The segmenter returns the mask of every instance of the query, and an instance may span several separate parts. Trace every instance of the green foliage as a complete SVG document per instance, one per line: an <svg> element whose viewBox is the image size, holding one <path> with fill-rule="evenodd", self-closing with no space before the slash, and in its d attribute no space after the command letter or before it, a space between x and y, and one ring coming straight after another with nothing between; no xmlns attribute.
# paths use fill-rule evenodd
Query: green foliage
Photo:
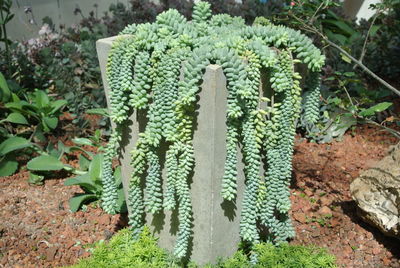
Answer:
<svg viewBox="0 0 400 268"><path fill-rule="evenodd" d="M379 85L370 82L371 77L361 70L351 59L338 49L326 43L330 41L336 44L382 78L390 83L394 77L398 77L399 71L398 65L392 61L399 57L399 14L400 2L388 0L371 6L375 13L368 21L362 20L358 23L343 15L343 4L338 1L331 0L327 1L318 0L316 1L297 1L295 5L287 7L285 11L275 16L273 20L298 29L307 31L315 41L323 46L324 53L327 57L327 66L324 70L323 88L325 92L320 112L313 115L314 119L313 125L305 120L310 114L307 110L307 105L303 104L302 115L298 124L308 137L316 141L328 142L335 137L340 138L348 129L358 123L366 122L380 126L398 137L399 133L385 126L387 118L393 122L392 118L397 117L390 108L384 113L377 111L373 112L369 109L381 103L390 101L393 96L391 92ZM305 99L314 97L309 92L305 92Z"/></svg>
<svg viewBox="0 0 400 268"><path fill-rule="evenodd" d="M31 160L31 164L28 164L28 169L35 170L42 170L37 165L41 163L43 167L49 170L57 170L62 169L62 163L57 159L59 155L53 159L49 154L50 151L43 148L41 144L46 143L46 133L55 130L58 124L58 118L63 108L67 103L63 100L55 100L49 97L44 91L38 90L32 93L28 93L24 94L19 91L15 92L11 90L3 75L0 72L0 95L3 105L0 109L0 113L2 120L0 120L0 175L5 176L14 174L18 168L18 161L15 160L17 156L25 155L40 154L39 157ZM42 161L45 157L50 157L57 167L47 166L50 162ZM35 177L35 181L37 181L39 177Z"/></svg>
<svg viewBox="0 0 400 268"><path fill-rule="evenodd" d="M0 145L0 176L8 176L14 174L18 168L18 163L16 159L17 153L18 151L32 146L30 142L24 138L20 137L14 137L10 137L3 141Z"/></svg>
<svg viewBox="0 0 400 268"><path fill-rule="evenodd" d="M134 268L144 268L148 267L155 268L172 267L170 268L180 267L167 253L166 251L158 247L157 244L156 239L150 235L150 230L146 227L139 236L137 240L133 238L131 230L123 229L108 242L99 242L94 250L93 255L89 258L80 260L78 264L70 267L73 268L90 268L94 267L103 268L126 268L130 267Z"/></svg>
<svg viewBox="0 0 400 268"><path fill-rule="evenodd" d="M138 238L134 240L132 231L125 229L120 231L107 243L103 241L99 242L95 247L92 256L86 259L81 259L78 264L70 267L71 268L101 267L114 268L125 268L148 267L154 268L175 267L184 267L164 250L158 247L156 240L150 233L146 226ZM254 251L259 257L259 261L256 265L252 265L248 258L248 256L241 251L239 251L229 258L221 261L214 265L205 265L204 268L235 268L242 267L287 268L332 268L337 267L335 264L335 257L329 254L325 250L314 247L308 247L283 244L277 247L270 244L261 243L254 247ZM193 263L189 263L187 267L201 267Z"/></svg>
<svg viewBox="0 0 400 268"><path fill-rule="evenodd" d="M400 56L400 1L396 0L385 0L370 6L376 12L375 14L376 15L367 21L361 21L359 27L358 25L357 30L365 35L366 35L369 30L369 36L366 48L364 63L373 71L383 77L391 80L396 81L400 74L400 68L397 60ZM375 16L376 16L376 20L373 22Z"/></svg>
<svg viewBox="0 0 400 268"><path fill-rule="evenodd" d="M132 212L129 216L130 224L134 229L136 235L143 229L143 212L159 213L164 208L178 210L179 226L174 253L179 258L185 257L191 234L192 220L190 190L188 180L194 166L193 137L197 97L205 68L210 64L222 65L227 81L228 98L227 113L227 155L221 195L228 201L234 201L236 197L237 155L238 144L241 144L245 165L246 186L241 214L240 235L243 240L251 244L259 244L260 238L257 221L269 230L268 241L278 244L295 235L288 213L290 203L288 186L291 175L291 164L296 119L299 115L301 101L300 74L294 71L294 63L304 63L313 75L308 89L314 97L306 99L309 120L314 120L319 108L319 83L318 74L324 63L324 57L308 38L300 33L282 26L268 25L247 26L243 19L224 14L211 16L210 3L200 2L194 6L193 19L190 24L183 15L172 9L157 16L155 23L129 26L122 32L132 34L116 39L111 50L107 66L107 76L110 87L111 118L117 125L106 149L103 163L104 207L110 214L115 211L117 194L111 171L112 158L116 156L122 129L134 109L146 109L148 121L132 153L132 163L133 169L128 203ZM259 95L261 68L270 76L272 104ZM167 190L162 193L161 182L160 146L166 146ZM265 177L258 176L261 165L267 167ZM268 108L260 109L259 102L266 102ZM184 79L179 79L182 71Z"/></svg>
<svg viewBox="0 0 400 268"><path fill-rule="evenodd" d="M77 185L81 187L85 192L84 194L79 194L71 198L69 201L71 211L74 212L78 211L83 205L96 200L100 200L102 196L103 192L103 187L101 179L102 175L102 168L103 154L97 154L93 156L92 160L90 160L83 154L79 154L79 160L80 168L84 173L74 178L70 178L65 181L64 185L68 186ZM120 167L117 167L113 175L115 179L118 190L117 212L121 213L126 211L126 205L123 191L122 186L121 175L121 171Z"/></svg>
<svg viewBox="0 0 400 268"><path fill-rule="evenodd" d="M47 171L62 170L64 166L62 162L55 157L50 155L41 155L41 156L34 158L27 163L27 168L34 171L43 171L43 170Z"/></svg>
<svg viewBox="0 0 400 268"><path fill-rule="evenodd" d="M222 263L215 266L215 267L228 268L238 267L273 268L332 268L337 267L335 263L335 257L328 254L325 250L314 247L308 247L283 244L277 247L270 244L266 244L262 243L255 246L254 248L254 252L258 257L258 263L252 266L247 259L245 254L241 252L236 253L235 255Z"/></svg>

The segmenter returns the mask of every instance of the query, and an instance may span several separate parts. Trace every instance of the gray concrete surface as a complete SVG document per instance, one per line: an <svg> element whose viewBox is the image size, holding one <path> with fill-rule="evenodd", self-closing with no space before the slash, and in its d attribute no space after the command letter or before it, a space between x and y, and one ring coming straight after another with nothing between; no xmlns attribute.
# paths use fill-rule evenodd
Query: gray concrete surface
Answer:
<svg viewBox="0 0 400 268"><path fill-rule="evenodd" d="M238 172L239 190L236 204L229 202L223 202L220 192L226 154L226 112L227 98L226 81L221 67L217 65L209 65L205 72L197 110L198 115L194 133L195 165L194 174L190 181L193 210L193 240L190 246L190 258L199 264L214 262L217 258L230 256L237 250L237 246L240 240L239 235L239 223L244 184L243 163L239 161ZM146 218L147 222L159 239L159 245L171 251L175 243L178 222L177 213L166 212L155 216L148 214ZM125 126L122 143L121 156L123 182L126 191L131 172L130 161L130 153L137 139L139 129L143 130L143 117L135 112L130 118L129 124ZM102 39L97 42L97 49L104 85L108 99L109 88L106 79L105 66L109 49L115 37Z"/></svg>

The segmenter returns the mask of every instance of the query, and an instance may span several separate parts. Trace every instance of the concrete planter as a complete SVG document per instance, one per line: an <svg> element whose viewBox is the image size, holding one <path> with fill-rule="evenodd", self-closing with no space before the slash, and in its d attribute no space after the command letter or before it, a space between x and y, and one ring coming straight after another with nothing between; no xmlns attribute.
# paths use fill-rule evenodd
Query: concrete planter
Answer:
<svg viewBox="0 0 400 268"><path fill-rule="evenodd" d="M239 160L238 173L238 195L235 204L228 202L224 202L220 194L226 154L226 106L227 98L226 81L221 67L217 65L209 65L206 69L203 79L202 90L199 95L197 125L194 132L195 165L194 172L190 185L193 210L193 239L189 249L190 259L199 264L214 262L219 257L226 257L231 255L237 250L237 246L240 240L239 231L240 213L244 187L243 163L241 163L242 155L237 156ZM130 152L133 148L138 137L139 129L143 132L145 116L134 112L131 116L128 124L123 131L123 137L120 156L124 189L127 193L130 176L132 169L130 165ZM159 239L159 245L171 251L175 243L178 224L177 214L169 211L158 215L147 214L146 219L147 223ZM113 41L116 37L97 40L97 50L106 94L108 99L109 88L106 77L106 67L107 57Z"/></svg>

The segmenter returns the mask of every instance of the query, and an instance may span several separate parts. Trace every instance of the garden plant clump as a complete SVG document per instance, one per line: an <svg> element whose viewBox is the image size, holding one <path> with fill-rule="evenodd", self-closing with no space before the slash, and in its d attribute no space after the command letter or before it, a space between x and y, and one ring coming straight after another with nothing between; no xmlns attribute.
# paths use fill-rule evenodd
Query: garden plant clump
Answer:
<svg viewBox="0 0 400 268"><path fill-rule="evenodd" d="M170 267L176 268L183 267L179 260L170 255L164 250L157 246L157 241L150 233L149 227L145 227L143 231L137 239L133 239L133 235L131 231L127 229L123 229L108 242L100 241L94 248L93 255L89 258L80 260L77 264L69 268L87 268L96 267L100 268L155 267L159 268ZM335 258L324 250L314 247L293 246L284 244L278 247L268 244L263 243L255 246L255 251L260 256L258 265L252 265L245 254L241 250L229 259L221 260L216 265L205 265L204 268L224 268L253 267L274 268L278 267L293 268L303 267L312 268L332 268L337 267L335 264ZM193 263L190 263L186 266L192 268L200 267Z"/></svg>
<svg viewBox="0 0 400 268"><path fill-rule="evenodd" d="M222 65L227 81L228 98L227 103L227 125L225 174L222 180L222 197L228 201L235 201L237 189L237 145L241 144L244 157L246 182L240 226L240 237L251 245L258 244L261 240L257 222L268 230L267 241L279 244L295 236L288 212L290 208L289 187L295 130L295 120L299 117L301 99L300 74L295 71L295 63L304 63L308 68L305 119L313 123L319 116L319 94L320 84L319 73L324 63L325 58L306 36L297 31L282 26L266 25L247 26L243 19L223 14L211 16L210 5L205 2L198 2L193 9L193 21L189 22L174 9L159 14L155 23L129 25L121 32L122 36L115 41L111 50L107 67L107 76L110 87L111 119L117 124L105 152L103 166L103 181L104 187L103 206L107 212L114 213L116 206L116 188L112 173L112 158L116 156L122 129L134 109L147 111L148 122L144 131L140 136L132 153L132 163L133 171L129 189L130 224L137 235L143 229L143 212L157 213L165 209L177 209L179 216L179 229L174 253L178 257L186 256L191 233L191 206L189 176L195 163L192 140L196 106L196 96L200 90L200 84L205 68L210 64ZM163 143L169 147L166 153L167 189L162 193L160 147ZM265 97L259 97L260 77L262 68L269 76L269 90L264 90ZM264 177L259 176L260 167L267 166ZM141 188L142 176L146 172L145 189ZM260 103L265 103L266 108L261 108ZM184 77L180 81L181 70Z"/></svg>

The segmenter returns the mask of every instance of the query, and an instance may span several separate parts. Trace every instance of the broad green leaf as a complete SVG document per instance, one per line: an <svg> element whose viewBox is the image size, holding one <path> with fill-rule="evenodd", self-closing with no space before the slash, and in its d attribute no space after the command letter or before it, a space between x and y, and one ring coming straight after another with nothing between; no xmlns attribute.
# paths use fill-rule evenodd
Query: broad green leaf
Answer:
<svg viewBox="0 0 400 268"><path fill-rule="evenodd" d="M42 108L48 106L49 102L49 99L47 95L44 91L40 90L39 89L36 93L36 105L40 108Z"/></svg>
<svg viewBox="0 0 400 268"><path fill-rule="evenodd" d="M8 102L10 103L6 103L5 106L6 108L10 109L14 109L20 111L22 111L22 106L21 102Z"/></svg>
<svg viewBox="0 0 400 268"><path fill-rule="evenodd" d="M114 174L115 181L117 186L120 186L122 182L122 179L121 166L117 166L115 169Z"/></svg>
<svg viewBox="0 0 400 268"><path fill-rule="evenodd" d="M80 154L79 157L79 169L83 171L87 171L91 163L91 162L84 154Z"/></svg>
<svg viewBox="0 0 400 268"><path fill-rule="evenodd" d="M86 145L93 146L93 145L92 141L86 138L75 138L71 140L76 144L81 145Z"/></svg>
<svg viewBox="0 0 400 268"><path fill-rule="evenodd" d="M69 186L76 185L82 187L85 192L88 193L97 194L101 194L102 190L102 187L98 185L97 185L92 181L91 180L87 172L86 174L72 178L67 179L64 183L65 186Z"/></svg>
<svg viewBox="0 0 400 268"><path fill-rule="evenodd" d="M64 165L61 161L56 158L56 157L48 155L42 155L35 158L34 158L27 163L27 168L31 170L40 171L60 170L63 169Z"/></svg>
<svg viewBox="0 0 400 268"><path fill-rule="evenodd" d="M359 114L362 116L366 117L367 116L371 116L375 114L376 113L381 112L387 109L388 108L393 104L389 102L383 102L378 104L377 104L367 109L362 110Z"/></svg>
<svg viewBox="0 0 400 268"><path fill-rule="evenodd" d="M58 122L58 118L54 117L44 117L43 119L46 125L51 129L55 129L57 126Z"/></svg>
<svg viewBox="0 0 400 268"><path fill-rule="evenodd" d="M67 101L63 100L57 100L51 103L51 105L52 109L50 113L51 114L55 113L56 112L61 109L61 108L67 104Z"/></svg>
<svg viewBox="0 0 400 268"><path fill-rule="evenodd" d="M12 93L12 101L15 102L20 102L21 101L19 97L14 93Z"/></svg>
<svg viewBox="0 0 400 268"><path fill-rule="evenodd" d="M6 121L17 124L20 124L29 125L29 124L25 117L20 113L18 113L14 112L14 113L9 114L5 120Z"/></svg>
<svg viewBox="0 0 400 268"><path fill-rule="evenodd" d="M334 33L331 31L327 29L325 30L326 34L330 40L335 42L338 41L339 41L341 45L345 45L347 43L348 39L347 37L341 34Z"/></svg>
<svg viewBox="0 0 400 268"><path fill-rule="evenodd" d="M340 53L341 57L342 60L348 63L351 63L352 62L350 58L344 54L342 53Z"/></svg>
<svg viewBox="0 0 400 268"><path fill-rule="evenodd" d="M98 154L94 156L91 162L91 164L89 168L89 173L91 180L98 184L101 184L101 180L102 168L103 155L102 154Z"/></svg>
<svg viewBox="0 0 400 268"><path fill-rule="evenodd" d="M49 142L48 147L47 145L46 151L52 156L56 157L57 159L61 159L60 158L63 153L62 147L60 150L60 147L56 148L55 147L53 143Z"/></svg>
<svg viewBox="0 0 400 268"><path fill-rule="evenodd" d="M0 99L3 103L7 102L10 98L11 96L11 92L9 88L6 80L2 73L0 71Z"/></svg>
<svg viewBox="0 0 400 268"><path fill-rule="evenodd" d="M382 25L373 25L371 28L370 32L370 36L372 37L376 35L377 31L381 28Z"/></svg>
<svg viewBox="0 0 400 268"><path fill-rule="evenodd" d="M119 188L118 191L118 196L117 203L118 213L123 213L127 212L127 209L125 196L123 188Z"/></svg>
<svg viewBox="0 0 400 268"><path fill-rule="evenodd" d="M88 114L103 115L101 116L108 117L109 115L108 110L105 108L92 108L94 109L90 109L86 110L86 113Z"/></svg>
<svg viewBox="0 0 400 268"><path fill-rule="evenodd" d="M44 176L32 173L33 172L30 172L28 182L29 183L31 184L42 185L44 180Z"/></svg>
<svg viewBox="0 0 400 268"><path fill-rule="evenodd" d="M355 75L355 73L353 72L346 72L342 74L345 76L350 77L354 77Z"/></svg>
<svg viewBox="0 0 400 268"><path fill-rule="evenodd" d="M12 151L13 151L25 148L31 146L31 144L27 139L20 137L11 137L4 141L0 144L0 156L2 156Z"/></svg>
<svg viewBox="0 0 400 268"><path fill-rule="evenodd" d="M345 22L340 20L324 20L324 23L327 23L331 25L335 26L343 33L348 34L346 35L350 36L356 32L354 29Z"/></svg>
<svg viewBox="0 0 400 268"><path fill-rule="evenodd" d="M70 209L73 212L75 212L79 210L82 205L89 202L89 201L93 201L99 199L98 196L97 196L93 194L83 194L72 197L69 201Z"/></svg>
<svg viewBox="0 0 400 268"><path fill-rule="evenodd" d="M80 151L90 156L90 158L93 158L94 154L85 150L80 147L76 146L70 146L72 147L67 147L66 149L66 153L70 153L74 151Z"/></svg>
<svg viewBox="0 0 400 268"><path fill-rule="evenodd" d="M0 177L7 176L9 176L13 174L17 171L18 167L18 163L15 159L4 157L0 162Z"/></svg>

